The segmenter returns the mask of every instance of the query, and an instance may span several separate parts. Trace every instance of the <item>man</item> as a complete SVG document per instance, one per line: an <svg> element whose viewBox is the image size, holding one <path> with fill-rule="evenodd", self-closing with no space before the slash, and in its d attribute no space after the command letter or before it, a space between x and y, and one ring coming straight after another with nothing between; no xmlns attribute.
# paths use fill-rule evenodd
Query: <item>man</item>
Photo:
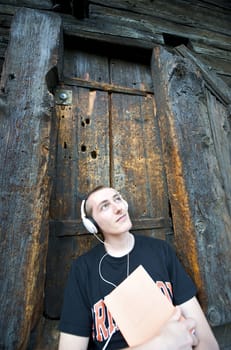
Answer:
<svg viewBox="0 0 231 350"><path fill-rule="evenodd" d="M84 224L91 233L102 232L104 239L96 247L73 262L66 289L60 324L60 333L59 350L87 350L89 339L93 339L92 349L111 350L123 349L144 350L185 350L193 348L207 350L215 350L219 348L211 329L195 296L196 292L195 286L180 264L174 252L165 241L143 236L134 235L129 232L132 226L128 211L128 204L115 189L101 186L92 191L82 205L81 215ZM177 306L175 314L163 328L159 334L140 346L129 348L103 302L105 296L120 284L130 273L136 269L139 265L143 265L155 282L162 285L167 297L171 299L172 303ZM178 321L183 314L184 321Z"/></svg>

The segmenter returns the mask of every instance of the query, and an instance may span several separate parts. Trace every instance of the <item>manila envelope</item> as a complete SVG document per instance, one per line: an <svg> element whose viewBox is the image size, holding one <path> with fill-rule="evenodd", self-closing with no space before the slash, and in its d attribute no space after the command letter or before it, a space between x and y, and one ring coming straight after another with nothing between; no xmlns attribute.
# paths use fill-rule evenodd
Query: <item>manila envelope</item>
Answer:
<svg viewBox="0 0 231 350"><path fill-rule="evenodd" d="M168 299L157 286L151 277L141 264L119 285L109 294L105 296L104 301L107 307L129 346L136 346L143 343L152 337L158 334L159 330L174 313L174 307Z"/></svg>

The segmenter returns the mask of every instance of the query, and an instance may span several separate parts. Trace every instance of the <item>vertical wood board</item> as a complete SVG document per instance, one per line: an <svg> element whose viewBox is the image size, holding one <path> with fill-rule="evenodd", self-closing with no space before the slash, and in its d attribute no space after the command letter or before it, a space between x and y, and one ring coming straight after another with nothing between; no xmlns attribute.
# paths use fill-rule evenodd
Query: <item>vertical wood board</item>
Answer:
<svg viewBox="0 0 231 350"><path fill-rule="evenodd" d="M108 125L109 121L108 114L108 102L107 93L101 91L91 90L83 88L72 87L72 92L73 100L71 106L56 106L59 127L57 143L56 176L55 184L52 197L51 214L53 219L75 220L80 218L80 207L81 201L89 190L99 184L108 183L109 171L109 142ZM66 86L67 90L71 88Z"/></svg>
<svg viewBox="0 0 231 350"><path fill-rule="evenodd" d="M103 56L90 52L86 52L79 50L72 50L65 50L64 71L64 76L67 77L72 78L76 77L87 81L104 82L108 84L109 80L108 59L107 56Z"/></svg>
<svg viewBox="0 0 231 350"><path fill-rule="evenodd" d="M141 96L129 96L117 94L113 94L112 99L112 139L111 160L113 185L124 193L130 204L130 214L134 219L159 218L168 217L168 203L166 193L166 188L158 129L155 117L155 108L153 95Z"/></svg>
<svg viewBox="0 0 231 350"><path fill-rule="evenodd" d="M217 126L216 113L208 113L208 105L207 92L200 71L187 60L171 55L163 48L155 48L152 61L153 73L156 78L157 111L159 119L171 207L173 215L173 219L176 247L186 266L194 278L199 289L199 296L211 324L215 326L230 322L230 302L231 298L230 287L230 234L231 220L227 200L230 196L230 187L224 191L224 177L222 173L223 169L219 166L221 147L224 151L226 170L229 174L231 170L230 158L227 151L231 147L225 143L228 138L228 131L223 128L218 128L220 134L218 139L214 138L214 133L211 127L215 122ZM222 275L217 269L222 266Z"/></svg>
<svg viewBox="0 0 231 350"><path fill-rule="evenodd" d="M208 116L210 121L210 125L212 137L214 141L215 149L218 165L224 188L225 195L225 199L230 216L231 214L231 195L230 197L231 189L230 173L231 163L231 126L228 108L221 103L217 101L216 97L207 90L206 94L207 96Z"/></svg>
<svg viewBox="0 0 231 350"><path fill-rule="evenodd" d="M50 182L49 178L51 150L54 130L52 130L53 120L53 97L49 92L45 82L49 83L49 73L55 66L57 71L59 66L59 52L61 45L61 21L58 16L27 9L21 9L16 13L12 23L10 38L3 69L1 83L1 102L4 107L1 111L0 148L1 199L0 206L1 226L0 235L1 240L0 249L1 262L0 267L0 294L1 304L0 327L0 347L14 350L25 348L31 329L35 324L42 312L45 274L45 260L47 252L48 234L48 213L50 189Z"/></svg>
<svg viewBox="0 0 231 350"><path fill-rule="evenodd" d="M142 91L153 91L153 87L152 78L150 72L150 65L140 63L122 60L112 58L110 61L110 79L111 83L135 89Z"/></svg>

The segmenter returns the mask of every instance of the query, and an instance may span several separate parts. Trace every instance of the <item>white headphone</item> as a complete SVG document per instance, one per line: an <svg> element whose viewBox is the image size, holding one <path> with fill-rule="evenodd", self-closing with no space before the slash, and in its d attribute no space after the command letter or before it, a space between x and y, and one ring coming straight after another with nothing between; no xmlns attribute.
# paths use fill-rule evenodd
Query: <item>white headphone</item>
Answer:
<svg viewBox="0 0 231 350"><path fill-rule="evenodd" d="M93 234L97 234L99 230L99 228L97 224L94 220L93 218L89 218L86 216L86 212L85 208L86 200L83 200L81 204L81 217L83 224L88 231L89 232Z"/></svg>

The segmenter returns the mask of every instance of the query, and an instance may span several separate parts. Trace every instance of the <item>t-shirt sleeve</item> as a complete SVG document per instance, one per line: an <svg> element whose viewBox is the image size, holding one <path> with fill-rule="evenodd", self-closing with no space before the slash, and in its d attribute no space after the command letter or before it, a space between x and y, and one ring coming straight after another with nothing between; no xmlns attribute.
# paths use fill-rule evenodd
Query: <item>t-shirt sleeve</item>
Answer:
<svg viewBox="0 0 231 350"><path fill-rule="evenodd" d="M73 262L69 275L66 286L64 294L64 298L59 327L60 331L63 332L75 335L87 337L91 335L92 327L92 323L91 310L87 298L87 294L85 290L83 265L79 266L78 260Z"/></svg>
<svg viewBox="0 0 231 350"><path fill-rule="evenodd" d="M196 287L194 283L190 277L186 272L184 268L177 257L175 251L168 245L167 244L168 263L168 267L170 274L171 279L173 286L173 301L174 305L179 305L185 302L195 296L197 292Z"/></svg>

